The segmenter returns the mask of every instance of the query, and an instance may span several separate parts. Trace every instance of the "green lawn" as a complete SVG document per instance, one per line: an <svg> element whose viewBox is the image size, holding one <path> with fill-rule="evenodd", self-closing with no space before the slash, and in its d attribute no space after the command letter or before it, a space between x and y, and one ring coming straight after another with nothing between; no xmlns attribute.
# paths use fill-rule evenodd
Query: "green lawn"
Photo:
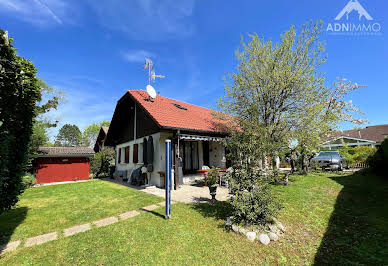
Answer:
<svg viewBox="0 0 388 266"><path fill-rule="evenodd" d="M386 265L388 260L388 181L370 175L339 175L328 173L305 176L293 176L289 186L275 186L278 197L285 202L279 219L287 228L286 234L278 241L267 246L249 242L241 236L225 231L224 220L231 210L227 203L189 205L181 203L172 206L172 218L167 221L161 217L164 211L162 207L153 212L145 212L133 218L102 228L94 228L86 232L33 247L23 248L1 255L0 264L8 265L17 264L115 264L216 264L220 265L231 264L353 264ZM95 184L106 186L108 190L117 188L111 183L99 182ZM139 192L124 187L117 190L130 194ZM108 208L114 213L119 213L121 206ZM131 200L144 202L146 196ZM134 202L132 206L148 205ZM99 201L107 201L103 195ZM29 190L21 198L27 197ZM83 184L74 184L74 188ZM92 212L98 213L102 208Z"/></svg>
<svg viewBox="0 0 388 266"><path fill-rule="evenodd" d="M20 198L17 207L6 213L0 215L0 244L12 240L22 239L65 228L117 214L130 210L132 210L162 201L162 199L148 194L113 183L105 181L97 180L96 181L64 184L38 187L27 189Z"/></svg>

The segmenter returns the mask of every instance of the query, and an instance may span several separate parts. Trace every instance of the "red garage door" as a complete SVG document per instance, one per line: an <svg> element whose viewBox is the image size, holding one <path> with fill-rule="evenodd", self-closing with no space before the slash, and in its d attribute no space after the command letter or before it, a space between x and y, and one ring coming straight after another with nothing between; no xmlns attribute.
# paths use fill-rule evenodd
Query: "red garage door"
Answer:
<svg viewBox="0 0 388 266"><path fill-rule="evenodd" d="M59 182L81 180L89 180L89 159L82 157L45 157L43 158L37 158L36 163L37 168L36 177L37 184L44 183Z"/></svg>

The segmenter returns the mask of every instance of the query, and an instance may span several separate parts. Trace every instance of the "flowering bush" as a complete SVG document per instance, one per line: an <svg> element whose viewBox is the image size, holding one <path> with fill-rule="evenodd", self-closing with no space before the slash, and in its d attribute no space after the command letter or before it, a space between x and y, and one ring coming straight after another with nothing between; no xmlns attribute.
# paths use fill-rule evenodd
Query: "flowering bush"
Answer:
<svg viewBox="0 0 388 266"><path fill-rule="evenodd" d="M207 173L206 177L205 178L206 184L208 187L212 187L218 184L219 180L219 174L217 169L210 169Z"/></svg>

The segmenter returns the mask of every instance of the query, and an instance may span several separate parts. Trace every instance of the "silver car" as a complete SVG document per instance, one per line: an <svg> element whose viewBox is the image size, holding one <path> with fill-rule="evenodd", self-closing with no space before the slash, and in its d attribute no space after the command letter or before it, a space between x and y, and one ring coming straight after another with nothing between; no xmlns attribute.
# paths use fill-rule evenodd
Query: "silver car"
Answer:
<svg viewBox="0 0 388 266"><path fill-rule="evenodd" d="M322 169L331 168L329 169L334 169L342 171L345 166L345 162L338 151L321 151L317 156L311 159L312 163L316 162L320 168L321 167Z"/></svg>

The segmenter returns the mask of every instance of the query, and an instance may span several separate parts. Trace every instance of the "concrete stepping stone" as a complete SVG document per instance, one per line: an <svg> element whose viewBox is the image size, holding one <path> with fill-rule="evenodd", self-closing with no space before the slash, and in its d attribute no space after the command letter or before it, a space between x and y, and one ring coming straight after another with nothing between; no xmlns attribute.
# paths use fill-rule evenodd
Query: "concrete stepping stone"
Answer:
<svg viewBox="0 0 388 266"><path fill-rule="evenodd" d="M152 205L146 206L142 208L141 209L145 211L151 211L160 207L159 205L154 204Z"/></svg>
<svg viewBox="0 0 388 266"><path fill-rule="evenodd" d="M109 217L104 219L98 220L93 222L93 224L97 226L97 227L101 227L104 226L118 222L118 218L113 216L114 217Z"/></svg>
<svg viewBox="0 0 388 266"><path fill-rule="evenodd" d="M121 220L125 220L133 217L140 214L138 211L134 210L132 211L131 211L124 213L120 214L119 216Z"/></svg>
<svg viewBox="0 0 388 266"><path fill-rule="evenodd" d="M13 241L1 246L0 247L0 254L7 252L16 250L16 248L20 245L21 241L22 240L15 240L17 241Z"/></svg>
<svg viewBox="0 0 388 266"><path fill-rule="evenodd" d="M160 205L158 206L163 206L164 207L165 205L165 201L162 202L156 204ZM171 205L175 204L176 202L175 201L171 201Z"/></svg>
<svg viewBox="0 0 388 266"><path fill-rule="evenodd" d="M56 231L51 233L49 233L41 235L35 237L27 238L25 243L24 246L29 247L29 246L38 245L49 241L56 240L58 236Z"/></svg>
<svg viewBox="0 0 388 266"><path fill-rule="evenodd" d="M85 224L79 225L64 229L64 235L65 237L69 236L82 232L86 231L90 229L91 229L91 227L90 223Z"/></svg>

